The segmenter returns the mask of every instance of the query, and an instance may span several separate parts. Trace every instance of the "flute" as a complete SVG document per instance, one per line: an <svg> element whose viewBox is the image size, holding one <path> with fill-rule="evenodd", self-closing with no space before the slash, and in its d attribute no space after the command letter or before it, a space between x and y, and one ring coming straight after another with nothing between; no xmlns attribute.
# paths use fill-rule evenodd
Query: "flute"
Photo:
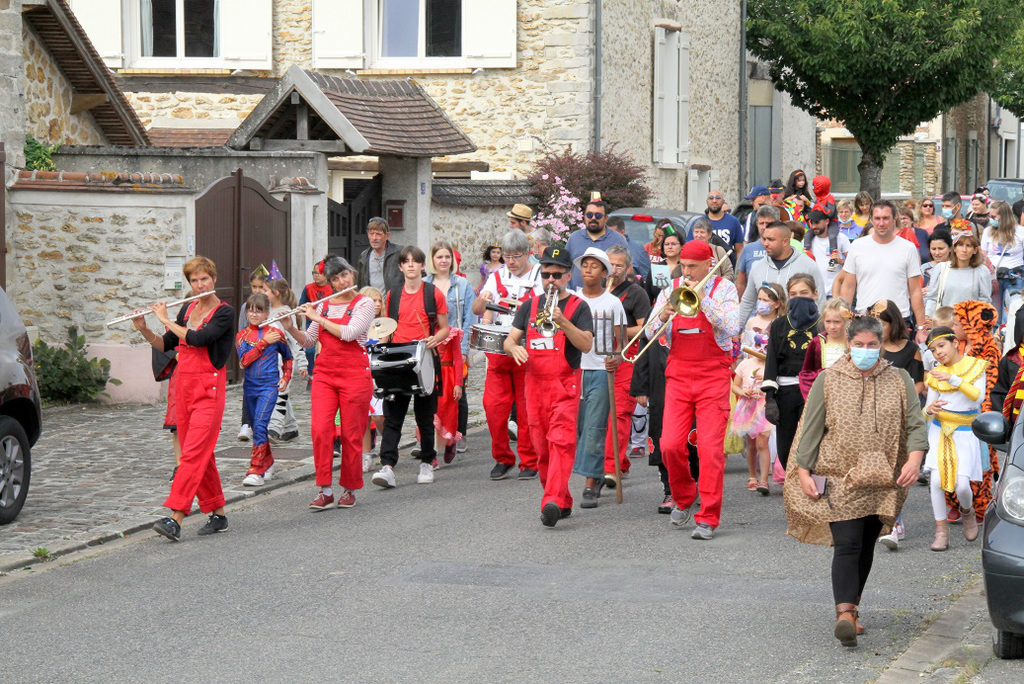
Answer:
<svg viewBox="0 0 1024 684"><path fill-rule="evenodd" d="M352 286L315 301L307 303L288 311L284 312L261 323L257 327L262 328L301 312L307 304L315 306L334 297L348 292L357 289L357 286Z"/></svg>
<svg viewBox="0 0 1024 684"><path fill-rule="evenodd" d="M118 317L106 323L106 326L109 327L115 324L144 316L148 314L153 313L151 309L147 309ZM169 308L189 302L214 293L214 290L208 291L170 302L165 305Z"/></svg>

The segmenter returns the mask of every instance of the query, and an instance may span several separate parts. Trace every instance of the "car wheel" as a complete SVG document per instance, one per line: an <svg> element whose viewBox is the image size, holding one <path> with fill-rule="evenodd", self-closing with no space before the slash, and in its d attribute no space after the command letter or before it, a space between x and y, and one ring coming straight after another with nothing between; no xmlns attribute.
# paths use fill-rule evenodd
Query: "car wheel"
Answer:
<svg viewBox="0 0 1024 684"><path fill-rule="evenodd" d="M1024 635L997 629L994 629L993 638L993 650L995 655L1001 659L1019 659L1024 657Z"/></svg>
<svg viewBox="0 0 1024 684"><path fill-rule="evenodd" d="M30 450L28 439L20 423L10 416L0 416L0 525L5 525L13 521L21 511L29 489L31 467Z"/></svg>

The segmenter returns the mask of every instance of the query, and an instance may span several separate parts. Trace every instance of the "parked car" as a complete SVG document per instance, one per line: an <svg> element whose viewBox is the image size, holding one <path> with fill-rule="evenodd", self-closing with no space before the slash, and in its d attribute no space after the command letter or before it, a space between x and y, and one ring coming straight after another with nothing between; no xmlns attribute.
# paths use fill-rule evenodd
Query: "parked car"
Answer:
<svg viewBox="0 0 1024 684"><path fill-rule="evenodd" d="M1018 419L1013 427L999 412L985 412L973 420L972 429L978 438L994 446L1006 445L1006 453L1001 464L998 482L994 487L993 500L985 514L983 526L982 564L986 596L990 618L994 628L993 649L996 656L1003 659L1024 657L1024 420Z"/></svg>
<svg viewBox="0 0 1024 684"><path fill-rule="evenodd" d="M1024 191L1021 190L1024 185L1024 180L1020 179L1015 179L1003 178L1001 179L992 179L988 181L987 186L991 197L1012 204L1024 198Z"/></svg>
<svg viewBox="0 0 1024 684"><path fill-rule="evenodd" d="M694 220L702 214L692 212L661 208L640 208L635 207L618 209L610 213L608 217L617 216L624 220L627 235L632 240L644 245L653 239L654 226L662 219L669 219L675 228L685 237Z"/></svg>
<svg viewBox="0 0 1024 684"><path fill-rule="evenodd" d="M12 522L20 513L28 493L31 471L31 450L40 436L42 423L39 393L33 369L31 345L26 329L15 308L3 289L0 289L0 525Z"/></svg>

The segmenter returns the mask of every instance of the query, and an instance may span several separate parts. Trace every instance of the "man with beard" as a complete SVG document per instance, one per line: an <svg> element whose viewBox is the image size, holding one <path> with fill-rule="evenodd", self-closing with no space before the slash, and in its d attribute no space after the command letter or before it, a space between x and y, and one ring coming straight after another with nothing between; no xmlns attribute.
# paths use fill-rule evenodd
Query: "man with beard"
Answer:
<svg viewBox="0 0 1024 684"><path fill-rule="evenodd" d="M705 213L712 225L712 231L725 243L727 250L731 245L734 250L730 259L734 266L743 249L745 242L745 236L740 222L733 216L725 211L724 198L720 190L714 189L709 192L706 200L707 208ZM686 240L693 240L693 231L692 226Z"/></svg>
<svg viewBox="0 0 1024 684"><path fill-rule="evenodd" d="M794 250L790 242L792 231L786 223L776 222L766 227L762 234L762 241L767 255L751 265L746 286L740 302L740 324L745 324L755 308L759 288L765 284L776 283L785 288L790 277L798 273L810 274L814 278L819 308L824 305L826 293L820 271L810 257L803 253Z"/></svg>
<svg viewBox="0 0 1024 684"><path fill-rule="evenodd" d="M831 217L818 209L813 209L809 214L809 224L813 235L807 237L807 247L806 252L815 260L823 279L826 293L831 293L835 279L843 265L850 248L850 242L848 237L841 233L836 236L836 250L830 253L830 238L828 232Z"/></svg>
<svg viewBox="0 0 1024 684"><path fill-rule="evenodd" d="M628 247L625 238L616 231L607 229L607 222L609 210L607 204L600 200L592 200L587 204L584 215L585 227L575 231L569 236L565 248L573 262L579 257L590 247L595 247L604 251L612 245L617 244ZM571 280L569 284L570 289L576 290L582 286L582 280L578 266L573 266Z"/></svg>

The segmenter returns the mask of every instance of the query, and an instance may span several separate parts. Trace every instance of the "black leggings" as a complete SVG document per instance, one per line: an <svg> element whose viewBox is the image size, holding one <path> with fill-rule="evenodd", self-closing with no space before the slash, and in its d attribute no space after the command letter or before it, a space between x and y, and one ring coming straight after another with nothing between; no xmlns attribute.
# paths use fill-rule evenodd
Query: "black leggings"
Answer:
<svg viewBox="0 0 1024 684"><path fill-rule="evenodd" d="M875 547L883 524L876 514L860 518L829 523L834 543L834 553L831 570L834 599L836 604L845 603L858 604L872 566Z"/></svg>
<svg viewBox="0 0 1024 684"><path fill-rule="evenodd" d="M779 423L776 428L778 457L782 466L786 467L794 438L804 405L802 393L797 385L780 387L776 392L776 400L779 411Z"/></svg>

